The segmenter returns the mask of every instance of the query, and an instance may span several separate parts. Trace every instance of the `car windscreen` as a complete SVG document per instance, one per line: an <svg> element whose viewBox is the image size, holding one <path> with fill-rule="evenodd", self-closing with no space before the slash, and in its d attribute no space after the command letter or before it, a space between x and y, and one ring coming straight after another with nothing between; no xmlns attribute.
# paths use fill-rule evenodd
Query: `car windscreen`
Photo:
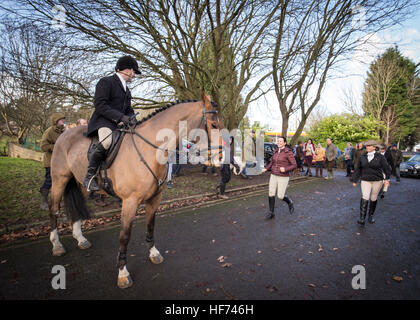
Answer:
<svg viewBox="0 0 420 320"><path fill-rule="evenodd" d="M420 154L417 154L415 155L408 160L409 161L415 161L420 162Z"/></svg>

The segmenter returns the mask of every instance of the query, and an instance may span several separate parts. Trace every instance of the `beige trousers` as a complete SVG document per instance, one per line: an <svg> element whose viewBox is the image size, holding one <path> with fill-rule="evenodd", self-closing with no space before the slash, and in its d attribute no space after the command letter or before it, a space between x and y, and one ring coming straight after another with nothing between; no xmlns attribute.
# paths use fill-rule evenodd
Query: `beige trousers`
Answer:
<svg viewBox="0 0 420 320"><path fill-rule="evenodd" d="M104 149L108 150L112 142L112 130L106 127L103 127L98 129L98 133L99 141L103 145Z"/></svg>
<svg viewBox="0 0 420 320"><path fill-rule="evenodd" d="M290 177L284 177L271 174L270 176L269 185L269 197L272 197L276 195L277 192L277 196L279 199L283 199L287 188Z"/></svg>
<svg viewBox="0 0 420 320"><path fill-rule="evenodd" d="M362 180L361 183L362 198L366 200L376 201L379 193L381 189L383 182L384 181L366 181Z"/></svg>

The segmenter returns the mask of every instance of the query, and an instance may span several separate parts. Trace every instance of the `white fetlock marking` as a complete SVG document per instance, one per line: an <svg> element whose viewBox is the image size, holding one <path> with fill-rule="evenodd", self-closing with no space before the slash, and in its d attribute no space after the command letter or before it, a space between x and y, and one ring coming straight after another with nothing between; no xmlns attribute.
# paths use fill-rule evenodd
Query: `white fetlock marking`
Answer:
<svg viewBox="0 0 420 320"><path fill-rule="evenodd" d="M160 256L160 253L155 247L154 245L149 251L150 255L148 256L152 257L155 257Z"/></svg>
<svg viewBox="0 0 420 320"><path fill-rule="evenodd" d="M119 273L118 277L120 278L124 277L128 277L130 275L125 265L123 268L124 269L119 269Z"/></svg>
<svg viewBox="0 0 420 320"><path fill-rule="evenodd" d="M53 214L53 215L58 216L59 216L59 210L58 210L54 213Z"/></svg>
<svg viewBox="0 0 420 320"><path fill-rule="evenodd" d="M73 225L73 238L75 238L78 242L79 245L87 241L87 239L82 235L81 224L81 220L77 220Z"/></svg>
<svg viewBox="0 0 420 320"><path fill-rule="evenodd" d="M55 248L63 247L60 241L59 240L58 231L59 230L55 229L50 233L50 240L53 245L54 249Z"/></svg>

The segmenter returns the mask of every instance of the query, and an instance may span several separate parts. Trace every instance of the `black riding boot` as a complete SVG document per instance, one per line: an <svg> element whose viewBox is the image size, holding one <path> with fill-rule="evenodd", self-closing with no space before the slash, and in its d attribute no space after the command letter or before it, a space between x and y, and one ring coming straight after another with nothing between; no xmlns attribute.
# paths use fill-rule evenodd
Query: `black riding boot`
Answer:
<svg viewBox="0 0 420 320"><path fill-rule="evenodd" d="M294 210L294 205L292 200L291 200L286 194L283 199L283 201L284 201L288 204L289 208L289 213L292 214L293 214Z"/></svg>
<svg viewBox="0 0 420 320"><path fill-rule="evenodd" d="M274 214L275 200L275 196L271 196L273 197L268 197L269 203L269 211L266 215L266 218L264 219L271 219L275 216Z"/></svg>
<svg viewBox="0 0 420 320"><path fill-rule="evenodd" d="M376 208L377 202L377 201L370 201L369 211L368 218L368 222L372 224L373 223L375 223L375 219L374 221L373 216Z"/></svg>
<svg viewBox="0 0 420 320"><path fill-rule="evenodd" d="M105 156L106 150L102 145L101 143L98 143L97 147L93 154L92 154L90 158L86 176L84 180L84 187L86 187L88 191L97 191L100 189L95 179L96 174L101 161Z"/></svg>
<svg viewBox="0 0 420 320"><path fill-rule="evenodd" d="M41 197L41 207L40 205L41 210L47 211L49 210L48 199L49 190L44 188L42 188L40 189Z"/></svg>
<svg viewBox="0 0 420 320"><path fill-rule="evenodd" d="M368 205L369 201L362 198L360 204L360 218L357 222L362 225L366 224L365 223L365 219Z"/></svg>

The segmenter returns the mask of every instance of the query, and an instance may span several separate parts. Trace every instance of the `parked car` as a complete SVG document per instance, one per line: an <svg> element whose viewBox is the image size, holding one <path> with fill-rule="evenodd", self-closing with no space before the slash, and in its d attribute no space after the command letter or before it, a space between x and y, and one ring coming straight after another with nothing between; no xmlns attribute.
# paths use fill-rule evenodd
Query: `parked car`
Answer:
<svg viewBox="0 0 420 320"><path fill-rule="evenodd" d="M410 159L400 164L400 175L403 176L407 176L420 177L420 152L419 152L415 154L410 158Z"/></svg>
<svg viewBox="0 0 420 320"><path fill-rule="evenodd" d="M267 166L271 161L271 159L274 153L277 149L278 148L277 144L268 142L264 142L264 166Z"/></svg>

